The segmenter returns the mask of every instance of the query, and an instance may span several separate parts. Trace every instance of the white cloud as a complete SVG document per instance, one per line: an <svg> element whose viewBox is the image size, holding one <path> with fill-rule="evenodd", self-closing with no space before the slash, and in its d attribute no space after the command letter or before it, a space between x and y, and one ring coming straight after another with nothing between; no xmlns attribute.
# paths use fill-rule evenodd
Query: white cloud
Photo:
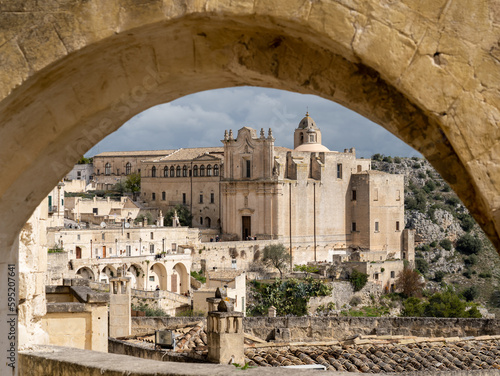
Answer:
<svg viewBox="0 0 500 376"><path fill-rule="evenodd" d="M316 96L300 94L279 90L251 87L239 87L206 91L184 97L172 102L153 107L129 120L117 131L107 137L86 154L90 156L105 151L172 149L184 147L220 146L225 129L232 129L236 133L240 127L249 126L258 130L272 128L277 145L293 147L293 132L307 110L314 119L322 131L323 144L331 150L341 150L352 147L356 148L358 157L368 157L376 153L389 155L412 156L419 154L380 126L357 114L335 103Z"/></svg>

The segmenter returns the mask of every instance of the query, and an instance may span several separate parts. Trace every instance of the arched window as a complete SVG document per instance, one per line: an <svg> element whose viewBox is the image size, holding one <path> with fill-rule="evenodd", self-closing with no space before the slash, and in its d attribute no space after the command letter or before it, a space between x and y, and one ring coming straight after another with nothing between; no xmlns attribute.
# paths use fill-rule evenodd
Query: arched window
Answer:
<svg viewBox="0 0 500 376"><path fill-rule="evenodd" d="M196 164L193 168L193 176L196 177L198 176L198 167Z"/></svg>
<svg viewBox="0 0 500 376"><path fill-rule="evenodd" d="M126 175L132 174L131 173L131 167L132 167L130 162L127 162L126 167Z"/></svg>
<svg viewBox="0 0 500 376"><path fill-rule="evenodd" d="M105 166L105 175L110 175L111 173L111 167L110 163L106 163Z"/></svg>
<svg viewBox="0 0 500 376"><path fill-rule="evenodd" d="M218 165L214 165L214 176L219 176L219 169Z"/></svg>
<svg viewBox="0 0 500 376"><path fill-rule="evenodd" d="M175 175L175 170L173 166L171 166L170 169L170 177L174 177Z"/></svg>
<svg viewBox="0 0 500 376"><path fill-rule="evenodd" d="M179 177L181 176L181 167L179 166L177 166L176 171L176 176Z"/></svg>
<svg viewBox="0 0 500 376"><path fill-rule="evenodd" d="M183 169L182 174L182 176L185 177L187 177L187 167L188 166L184 165L182 171Z"/></svg>
<svg viewBox="0 0 500 376"><path fill-rule="evenodd" d="M168 167L166 166L165 166L163 171L163 175L164 177L168 177L169 173Z"/></svg>
<svg viewBox="0 0 500 376"><path fill-rule="evenodd" d="M213 166L209 165L207 167L207 176L212 176L212 167Z"/></svg>
<svg viewBox="0 0 500 376"><path fill-rule="evenodd" d="M154 165L151 170L151 177L156 177L156 168Z"/></svg>
<svg viewBox="0 0 500 376"><path fill-rule="evenodd" d="M201 165L200 168L200 176L205 176L205 169L204 165Z"/></svg>

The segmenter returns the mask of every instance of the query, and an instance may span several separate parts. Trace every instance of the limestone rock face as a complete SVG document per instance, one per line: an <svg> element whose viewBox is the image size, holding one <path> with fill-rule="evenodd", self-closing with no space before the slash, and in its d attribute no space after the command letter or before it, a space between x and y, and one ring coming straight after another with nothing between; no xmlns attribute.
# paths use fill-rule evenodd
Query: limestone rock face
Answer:
<svg viewBox="0 0 500 376"><path fill-rule="evenodd" d="M0 160L2 178L0 182L0 212L9 214L0 218L0 236L4 250L13 244L18 232L42 198L87 150L134 115L153 105L173 100L189 93L216 88L241 85L258 85L317 95L338 102L378 123L422 153L451 185L496 246L500 248L500 136L499 51L500 29L498 25L500 10L496 2L430 0L415 2L321 0L313 2L278 0L270 2L238 1L165 1L132 2L127 0L78 2L13 0L0 5Z"/></svg>

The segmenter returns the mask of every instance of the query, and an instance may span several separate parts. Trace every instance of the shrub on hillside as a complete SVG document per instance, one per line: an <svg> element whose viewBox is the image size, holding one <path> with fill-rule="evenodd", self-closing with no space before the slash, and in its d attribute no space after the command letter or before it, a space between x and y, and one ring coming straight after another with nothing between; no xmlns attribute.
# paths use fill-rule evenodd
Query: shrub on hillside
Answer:
<svg viewBox="0 0 500 376"><path fill-rule="evenodd" d="M449 205L453 207L454 207L460 203L460 201L458 197L455 196L451 196L447 198L445 202Z"/></svg>
<svg viewBox="0 0 500 376"><path fill-rule="evenodd" d="M399 157L394 157L394 163L400 164L401 162L401 158Z"/></svg>
<svg viewBox="0 0 500 376"><path fill-rule="evenodd" d="M450 251L452 248L452 242L447 238L440 240L439 244L442 248L448 251Z"/></svg>
<svg viewBox="0 0 500 376"><path fill-rule="evenodd" d="M469 234L465 234L457 240L455 247L457 251L461 253L466 255L477 254L482 250L482 245L481 241L477 238Z"/></svg>
<svg viewBox="0 0 500 376"><path fill-rule="evenodd" d="M442 282L443 279L446 274L445 272L440 270L435 272L433 280L438 283Z"/></svg>
<svg viewBox="0 0 500 376"><path fill-rule="evenodd" d="M429 268L429 266L427 262L424 258L416 258L415 261L415 269L419 271L422 274L424 274L428 272Z"/></svg>
<svg viewBox="0 0 500 376"><path fill-rule="evenodd" d="M471 231L474 226L475 222L471 215L467 214L463 214L459 216L461 228L465 231L467 232Z"/></svg>
<svg viewBox="0 0 500 376"><path fill-rule="evenodd" d="M352 270L351 274L349 279L353 287L355 292L360 291L366 284L368 280L368 275L364 273L360 272L356 270Z"/></svg>
<svg viewBox="0 0 500 376"><path fill-rule="evenodd" d="M462 291L461 295L465 298L467 302L470 302L476 299L479 295L479 291L477 287L475 286L471 286Z"/></svg>
<svg viewBox="0 0 500 376"><path fill-rule="evenodd" d="M382 161L383 157L384 156L378 153L377 153L371 156L371 158L372 160L377 161Z"/></svg>

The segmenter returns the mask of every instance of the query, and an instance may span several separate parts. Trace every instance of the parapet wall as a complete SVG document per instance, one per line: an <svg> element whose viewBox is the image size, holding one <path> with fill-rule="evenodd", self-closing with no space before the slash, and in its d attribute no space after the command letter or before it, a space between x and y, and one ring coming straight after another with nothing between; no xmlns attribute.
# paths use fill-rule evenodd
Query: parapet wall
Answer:
<svg viewBox="0 0 500 376"><path fill-rule="evenodd" d="M274 339L274 329L287 329L289 341L343 340L355 335L400 335L426 337L461 337L500 334L500 320L496 319L437 318L405 318L401 317L381 318L346 317L278 317L274 318L262 317L245 317L243 321L244 331L265 340ZM205 318L166 318L144 317L132 317L132 334L139 334L150 333L158 329L202 321L205 322Z"/></svg>

